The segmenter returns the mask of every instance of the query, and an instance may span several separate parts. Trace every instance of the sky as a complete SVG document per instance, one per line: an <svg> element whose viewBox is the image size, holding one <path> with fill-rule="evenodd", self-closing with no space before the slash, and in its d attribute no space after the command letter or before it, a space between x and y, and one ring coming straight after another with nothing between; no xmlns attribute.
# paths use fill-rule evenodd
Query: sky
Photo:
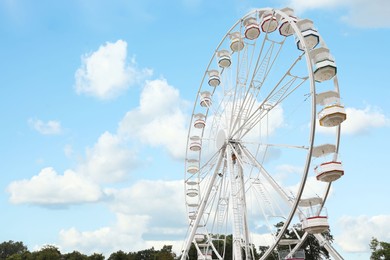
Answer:
<svg viewBox="0 0 390 260"><path fill-rule="evenodd" d="M275 8L292 7L299 16L313 20L336 60L342 102L346 108L348 119L342 126L340 149L345 175L333 185L332 193L326 204L335 248L347 259L369 259L369 241L373 237L390 242L390 179L388 167L390 140L390 91L388 62L390 41L390 2L386 0L291 0L257 1L234 0L220 1L189 0L155 1L49 1L1 0L0 5L0 64L1 76L0 113L2 121L0 179L0 241L22 241L32 251L49 244L58 246L62 252L79 251L88 254L99 252L107 255L118 250L133 251L170 244L180 250L187 228L184 199L184 154L190 116L199 85L209 61L218 43L233 24L253 8L271 7Z"/></svg>

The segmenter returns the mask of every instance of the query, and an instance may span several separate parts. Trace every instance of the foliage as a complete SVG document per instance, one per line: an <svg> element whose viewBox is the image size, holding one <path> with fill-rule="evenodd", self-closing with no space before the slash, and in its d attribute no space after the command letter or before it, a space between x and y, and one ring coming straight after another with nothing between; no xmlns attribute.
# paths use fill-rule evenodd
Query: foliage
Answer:
<svg viewBox="0 0 390 260"><path fill-rule="evenodd" d="M370 259L373 260L390 259L390 243L386 242L379 241L375 238L373 237L371 240L370 244L370 248L372 251Z"/></svg>
<svg viewBox="0 0 390 260"><path fill-rule="evenodd" d="M148 259L153 260L172 260L174 259L176 255L172 252L172 246L170 245L164 245L162 249L160 250L155 250L152 246L152 248L135 252L126 253L120 250L111 254L108 260L144 260Z"/></svg>
<svg viewBox="0 0 390 260"><path fill-rule="evenodd" d="M62 259L67 260L85 260L89 259L87 255L81 254L81 253L77 251L73 251L72 253L69 253L62 255Z"/></svg>
<svg viewBox="0 0 390 260"><path fill-rule="evenodd" d="M34 260L61 260L61 254L58 248L54 246L50 245L46 245L39 251L33 253L32 256Z"/></svg>
<svg viewBox="0 0 390 260"><path fill-rule="evenodd" d="M11 240L10 241L1 243L0 246L0 259L5 259L15 254L22 254L27 251L27 247L22 243L24 242L15 242Z"/></svg>
<svg viewBox="0 0 390 260"><path fill-rule="evenodd" d="M0 244L0 260L103 260L106 258L101 254L95 253L89 256L76 251L69 253L62 254L58 248L52 245L47 245L38 251L30 252L22 242L7 241ZM172 249L172 245L164 245L161 250L155 250L152 246L152 248L135 252L131 252L127 253L120 250L111 254L107 260L174 260L176 256Z"/></svg>

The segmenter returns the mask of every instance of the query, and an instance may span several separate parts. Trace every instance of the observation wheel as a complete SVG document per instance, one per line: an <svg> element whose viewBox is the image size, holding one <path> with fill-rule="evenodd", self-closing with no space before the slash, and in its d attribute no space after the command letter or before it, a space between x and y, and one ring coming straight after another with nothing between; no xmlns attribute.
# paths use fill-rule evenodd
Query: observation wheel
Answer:
<svg viewBox="0 0 390 260"><path fill-rule="evenodd" d="M340 178L344 173L339 154L340 125L346 118L345 110L340 100L335 61L321 36L310 20L297 18L291 8L279 9L263 8L251 11L236 22L224 36L214 52L202 78L193 109L188 136L185 164L185 196L189 225L181 259L188 259L191 246L196 252L196 259L256 259L256 249L260 246L268 247L260 259L264 259L284 245L289 245L289 251L280 259L292 259L299 250L308 234L313 234L335 259L343 259L321 233L329 229L325 204L332 182ZM305 234L289 241L283 236L287 230L302 230Z"/></svg>

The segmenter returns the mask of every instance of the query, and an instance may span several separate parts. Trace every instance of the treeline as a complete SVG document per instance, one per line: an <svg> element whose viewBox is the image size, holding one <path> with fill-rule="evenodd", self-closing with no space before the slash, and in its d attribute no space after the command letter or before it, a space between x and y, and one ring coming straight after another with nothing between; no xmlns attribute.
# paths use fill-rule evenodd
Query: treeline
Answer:
<svg viewBox="0 0 390 260"><path fill-rule="evenodd" d="M62 254L57 247L50 245L45 246L38 251L30 252L23 242L15 242L11 240L10 241L1 243L0 246L0 260L105 260L105 256L99 253L95 253L91 255L86 255L76 251L70 253ZM129 252L127 253L120 250L111 254L106 260L173 260L177 257L172 251L172 245L166 245L160 250L155 250L152 246L152 248L135 252Z"/></svg>

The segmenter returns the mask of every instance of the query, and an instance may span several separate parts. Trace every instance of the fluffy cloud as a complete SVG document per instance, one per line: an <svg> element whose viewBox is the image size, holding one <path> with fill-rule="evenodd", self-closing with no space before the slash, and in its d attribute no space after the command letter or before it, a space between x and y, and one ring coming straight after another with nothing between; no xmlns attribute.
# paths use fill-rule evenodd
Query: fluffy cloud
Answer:
<svg viewBox="0 0 390 260"><path fill-rule="evenodd" d="M52 205L78 203L89 202L95 202L101 199L104 195L102 191L98 185L94 184L70 170L65 171L63 175L60 175L55 172L53 168L43 168L40 173L29 180L14 181L8 186L7 190L10 194L10 201L13 203L28 203L42 205Z"/></svg>
<svg viewBox="0 0 390 260"><path fill-rule="evenodd" d="M165 79L156 79L158 80L148 81L145 86L141 95L139 107L133 110L128 112L120 123L118 134L129 139L137 140L145 144L164 147L174 158L183 158L184 156L187 132L186 126L187 116L183 112L186 107L186 103L181 100L179 95L179 91L173 87L169 85Z"/></svg>
<svg viewBox="0 0 390 260"><path fill-rule="evenodd" d="M149 180L142 180L127 189L105 191L116 199L111 208L116 212L133 215L137 214L153 216L152 219L155 223L154 224L158 223L166 226L169 225L173 225L185 220L184 213L184 200L183 181L163 181L159 180L155 181ZM164 211L164 215L160 213Z"/></svg>
<svg viewBox="0 0 390 260"><path fill-rule="evenodd" d="M38 119L32 119L32 118L28 120L29 125L33 128L40 133L44 135L53 135L60 134L62 131L60 122L55 120L51 120L47 122L44 122Z"/></svg>
<svg viewBox="0 0 390 260"><path fill-rule="evenodd" d="M67 251L77 250L91 254L91 253L98 252L107 254L129 248L134 251L138 250L145 249L145 243L142 238L142 233L147 229L147 225L149 221L149 217L144 215L132 215L116 214L116 222L114 225L105 227L92 231L79 231L74 227L66 230L64 229L60 231L59 237L61 246Z"/></svg>
<svg viewBox="0 0 390 260"><path fill-rule="evenodd" d="M346 110L347 116L347 120L343 123L342 128L342 132L346 134L354 134L365 133L369 131L370 129L375 128L390 126L390 119L388 118L378 109L368 106L364 109L348 108Z"/></svg>
<svg viewBox="0 0 390 260"><path fill-rule="evenodd" d="M390 9L390 2L386 0L319 0L315 1L297 0L289 0L288 5L300 12L310 9L329 8L334 8L341 7L346 8L347 14L341 18L350 24L355 26L362 27L390 27L390 21L388 18L388 13Z"/></svg>
<svg viewBox="0 0 390 260"><path fill-rule="evenodd" d="M363 109L351 108L346 108L347 120L342 123L341 128L342 134L364 134L369 132L372 128L389 127L390 125L390 119L384 115L380 109L371 107L372 106L367 106ZM317 130L322 133L334 133L335 129L334 128L320 127L317 121Z"/></svg>
<svg viewBox="0 0 390 260"><path fill-rule="evenodd" d="M86 158L77 166L75 170L70 169L65 171L63 175L59 175L54 169L49 167L42 169L40 173L29 180L25 180L15 181L10 184L7 189L10 194L10 201L14 203L22 203L42 205L64 205L99 201L105 197L100 186L102 184L119 182L124 180L136 163L134 152L125 147L120 138L105 131L100 137L95 145L86 151Z"/></svg>
<svg viewBox="0 0 390 260"><path fill-rule="evenodd" d="M65 230L61 230L59 235L62 247L66 250L77 250L88 253L99 252L106 254L120 250L136 251L158 245L170 244L174 244L176 250L178 250L184 236L187 225L185 222L183 185L182 181L163 181L159 180L153 181L141 180L130 187L118 190L112 189L106 191L112 198L110 209L115 213L116 219L114 224L91 231L78 231L75 227Z"/></svg>
<svg viewBox="0 0 390 260"><path fill-rule="evenodd" d="M387 224L390 223L390 215L379 215L377 216L357 216L359 217L346 216L342 217L338 222L338 226L340 226L342 231L341 235L339 235L336 242L344 251L349 252L362 252L369 251L369 243L372 237L376 237L381 241L390 241L390 226Z"/></svg>
<svg viewBox="0 0 390 260"><path fill-rule="evenodd" d="M75 76L76 82L75 89L78 94L85 94L94 96L100 99L108 99L116 97L130 86L139 82L146 77L151 75L152 73L150 69L138 69L134 59L130 63L127 63L127 42L120 40L114 43L107 42L105 45L99 47L98 51L82 56L82 66L76 71Z"/></svg>
<svg viewBox="0 0 390 260"><path fill-rule="evenodd" d="M96 144L92 148L88 148L86 152L86 156L85 160L81 162L77 168L77 172L86 177L98 183L113 183L125 180L128 174L136 165L136 160L137 160L135 152L126 147L126 143L119 137L108 132L104 132L99 138Z"/></svg>

